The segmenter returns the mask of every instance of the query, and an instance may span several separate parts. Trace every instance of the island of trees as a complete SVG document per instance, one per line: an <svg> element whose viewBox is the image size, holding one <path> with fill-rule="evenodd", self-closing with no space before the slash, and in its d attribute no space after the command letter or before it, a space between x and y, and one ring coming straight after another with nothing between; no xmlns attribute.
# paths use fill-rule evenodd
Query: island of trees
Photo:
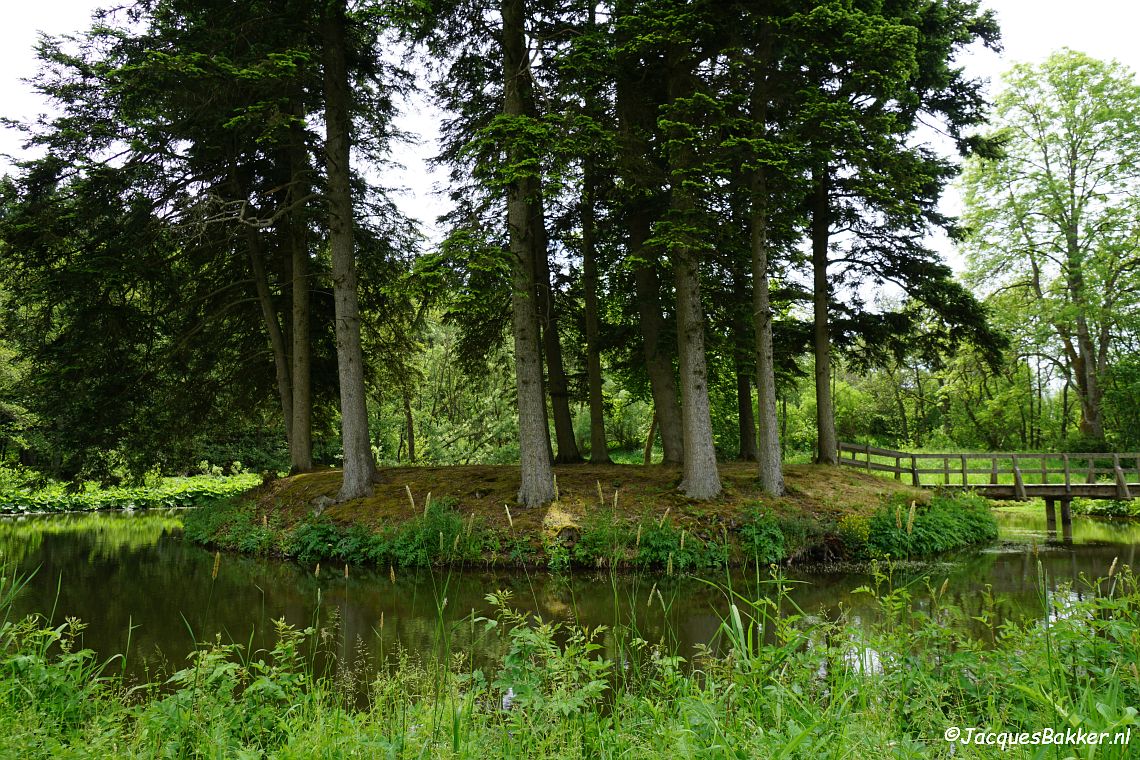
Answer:
<svg viewBox="0 0 1140 760"><path fill-rule="evenodd" d="M1069 50L1012 70L991 110L985 82L970 78L960 60L971 46L1001 46L994 17L973 0L767 2L452 0L415 3L330 0L146 0L96 16L86 32L41 40L35 87L55 108L23 129L30 154L0 185L0 457L73 482L189 470L201 461L296 473L331 464L343 469L340 501L368 495L388 464L518 463L520 505L540 505L556 497L553 464L663 461L680 469L679 493L701 501L721 494L718 460L749 460L763 492L783 493L782 461L835 462L840 439L911 448L1123 450L1140 445L1139 311L1140 94L1131 71ZM392 150L407 139L400 114L427 97L445 114L436 163L447 171L449 208L435 241L399 209ZM961 279L930 243L942 230L965 256ZM950 218L939 201L960 173L966 213Z"/></svg>

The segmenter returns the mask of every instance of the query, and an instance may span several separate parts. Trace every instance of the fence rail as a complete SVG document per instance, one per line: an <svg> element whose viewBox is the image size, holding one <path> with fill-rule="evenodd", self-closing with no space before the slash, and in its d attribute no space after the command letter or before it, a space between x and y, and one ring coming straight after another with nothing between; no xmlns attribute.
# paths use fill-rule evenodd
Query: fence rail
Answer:
<svg viewBox="0 0 1140 760"><path fill-rule="evenodd" d="M838 458L842 465L871 472L892 474L896 480L909 479L914 487L975 488L994 498L1026 499L1032 496L1070 498L1074 496L1131 499L1134 491L1140 493L1140 453L1056 453L1010 452L988 453L914 453L884 449L862 444L838 443Z"/></svg>

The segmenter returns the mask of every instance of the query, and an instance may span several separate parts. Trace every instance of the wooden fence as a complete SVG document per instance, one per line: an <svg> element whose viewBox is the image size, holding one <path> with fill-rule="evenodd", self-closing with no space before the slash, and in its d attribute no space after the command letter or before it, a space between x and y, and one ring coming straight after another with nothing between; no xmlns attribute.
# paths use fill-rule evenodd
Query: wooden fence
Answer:
<svg viewBox="0 0 1140 760"><path fill-rule="evenodd" d="M1109 453L913 453L877 448L870 445L839 443L838 456L842 465L871 472L892 474L896 480L907 479L915 487L975 488L997 498L1025 499L1034 496L1086 496L1092 498L1132 498L1132 491L1140 488L1140 453L1113 454Z"/></svg>

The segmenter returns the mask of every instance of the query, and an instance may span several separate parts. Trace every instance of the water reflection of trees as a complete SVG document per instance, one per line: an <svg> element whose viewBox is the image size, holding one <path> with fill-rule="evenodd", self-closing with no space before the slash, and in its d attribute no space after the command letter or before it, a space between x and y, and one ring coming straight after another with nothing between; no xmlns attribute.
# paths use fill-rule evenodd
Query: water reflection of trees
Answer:
<svg viewBox="0 0 1140 760"><path fill-rule="evenodd" d="M175 510L163 510L138 514L116 513L79 514L9 517L0 517L0 556L7 565L26 569L29 557L37 559L44 550L44 537L63 536L71 539L80 537L83 543L89 545L90 559L103 559L115 557L124 550L140 550L155 546L161 537L181 530L182 524Z"/></svg>
<svg viewBox="0 0 1140 760"><path fill-rule="evenodd" d="M626 574L584 573L561 578L502 570L394 572L352 568L346 580L342 567L323 567L320 576L293 563L232 555L222 556L217 577L213 578L214 555L177 537L176 518L150 514L129 516L88 515L0 522L0 549L26 566L43 565L17 604L17 613L56 610L57 619L74 614L89 623L84 643L104 655L124 651L130 638L128 668L138 672L164 662L180 668L195 642L220 636L258 651L273 646L273 620L281 618L298 628L313 625L329 629L334 648L342 658L356 658L358 642L375 663L401 648L429 661L461 653L477 665L499 658L509 645L499 630L489 634L477 619L495 614L485 595L500 588L512 591L512 606L549 620L605 627L603 655L618 660L625 643L635 636L690 658L698 645L714 642L728 603L724 586L750 599L774 595L767 573L738 572L706 582L699 579ZM1008 532L1017 541L920 567L896 567L891 581L897 587L908 584L917 610L930 610L930 592L948 581L943 603L954 603L976 618L988 615L989 623L971 622L971 633L986 641L1004 621L1043 617L1038 566L1051 589L1070 578L1103 576L1115 556L1131 563L1136 544L1081 543L1088 534L1079 520L1073 547L1047 541L1042 515L1040 535L1028 524ZM870 581L866 570L793 569L786 574L794 607L811 619L874 621L882 613L874 599L854 591ZM1084 593L1078 581L1072 593Z"/></svg>

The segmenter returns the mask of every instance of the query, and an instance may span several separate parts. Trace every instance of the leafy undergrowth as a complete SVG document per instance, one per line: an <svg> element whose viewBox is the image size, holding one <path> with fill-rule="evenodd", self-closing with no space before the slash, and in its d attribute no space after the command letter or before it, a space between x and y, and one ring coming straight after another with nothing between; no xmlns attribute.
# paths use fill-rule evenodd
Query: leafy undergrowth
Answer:
<svg viewBox="0 0 1140 760"><path fill-rule="evenodd" d="M0 625L0 756L28 758L210 757L569 758L621 757L812 758L1032 757L1133 758L1140 735L1136 706L1140 701L1140 590L1130 569L1114 566L1105 579L1056 590L1042 578L1040 618L988 629L986 640L974 637L971 617L932 581L896 587L889 571L877 570L865 592L878 610L872 620L823 621L798 612L776 574L758 598L724 588L726 614L708 647L680 653L630 627L588 629L515 612L509 592L489 593L493 614L464 621L504 654L481 667L453 651L442 623L436 656L401 653L380 668L353 655L337 622L318 620L302 631L278 622L276 646L254 653L234 644L202 644L171 677L134 685L124 682L116 657L103 664L82 645L82 624L72 619L55 627L36 617Z"/></svg>
<svg viewBox="0 0 1140 760"><path fill-rule="evenodd" d="M95 484L88 484L77 492L69 491L63 482L38 487L30 483L12 483L0 491L0 513L23 514L38 512L65 512L116 509L137 509L186 506L232 497L249 490L261 483L261 476L249 473L229 476L205 475L165 478L153 485L100 487Z"/></svg>
<svg viewBox="0 0 1140 760"><path fill-rule="evenodd" d="M303 563L327 561L384 566L477 565L538 565L560 572L573 566L660 569L669 574L751 563L762 565L816 559L922 556L989 540L996 536L996 525L981 498L930 494L878 477L833 467L795 466L788 468L789 495L778 499L761 497L752 466L735 464L722 466L726 494L708 503L685 500L676 493L676 469L638 466L567 466L558 468L558 499L544 508L524 510L511 506L518 475L513 467L406 468L385 470L373 497L319 509L315 506L334 495L340 483L339 471L314 472L266 484L247 498L209 505L186 515L186 536L195 542L241 552L292 557ZM909 526L895 525L898 511L914 512Z"/></svg>

